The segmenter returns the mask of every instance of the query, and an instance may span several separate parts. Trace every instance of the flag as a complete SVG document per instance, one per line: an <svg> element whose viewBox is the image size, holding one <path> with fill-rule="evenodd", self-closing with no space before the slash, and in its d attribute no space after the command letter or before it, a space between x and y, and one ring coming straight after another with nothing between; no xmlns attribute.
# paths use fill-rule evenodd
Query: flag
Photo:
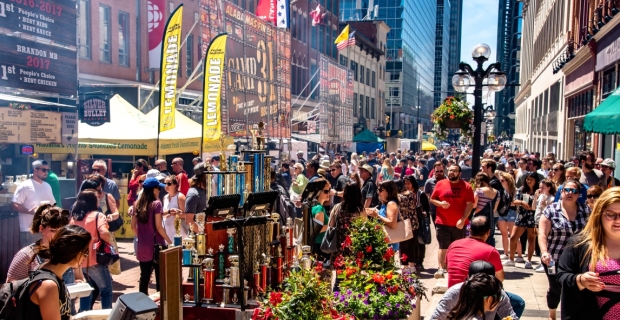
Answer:
<svg viewBox="0 0 620 320"><path fill-rule="evenodd" d="M222 133L221 104L221 96L222 78L224 74L224 65L227 37L227 33L222 33L214 38L207 49L204 66L203 108L203 143L219 139Z"/></svg>
<svg viewBox="0 0 620 320"><path fill-rule="evenodd" d="M311 18L312 26L316 26L322 24L327 14L328 13L323 13L323 9L319 3L314 11L309 12L309 14Z"/></svg>
<svg viewBox="0 0 620 320"><path fill-rule="evenodd" d="M149 69L156 69L160 67L161 55L161 48L165 23L164 22L166 0L149 0L147 5L148 15L148 34L149 56Z"/></svg>
<svg viewBox="0 0 620 320"><path fill-rule="evenodd" d="M289 27L289 0L277 0L276 17L276 26L279 28L283 28L285 29Z"/></svg>
<svg viewBox="0 0 620 320"><path fill-rule="evenodd" d="M177 80L178 70L180 65L179 53L183 38L181 34L182 25L183 5L181 4L173 12L165 25L162 44L161 55L160 79L159 120L159 132L163 132L175 128L175 123Z"/></svg>
<svg viewBox="0 0 620 320"><path fill-rule="evenodd" d="M256 8L256 16L260 19L271 22L275 24L275 18L276 0L259 0L259 1Z"/></svg>
<svg viewBox="0 0 620 320"><path fill-rule="evenodd" d="M345 40L348 40L349 38L349 30L350 28L348 24L342 31L340 35L336 38L334 43L337 44Z"/></svg>
<svg viewBox="0 0 620 320"><path fill-rule="evenodd" d="M348 47L349 46L353 46L356 44L355 35L356 31L353 31L353 32L349 34L349 38L346 40L342 41L336 45L338 50L342 50Z"/></svg>

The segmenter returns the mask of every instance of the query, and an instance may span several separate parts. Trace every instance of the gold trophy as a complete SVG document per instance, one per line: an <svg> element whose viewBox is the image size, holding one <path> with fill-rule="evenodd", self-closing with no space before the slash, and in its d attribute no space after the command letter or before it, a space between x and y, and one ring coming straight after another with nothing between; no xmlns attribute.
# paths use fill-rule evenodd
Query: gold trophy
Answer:
<svg viewBox="0 0 620 320"><path fill-rule="evenodd" d="M220 153L220 171L227 171L227 165L226 156L224 152L225 136L224 134L221 134L219 139Z"/></svg>
<svg viewBox="0 0 620 320"><path fill-rule="evenodd" d="M180 216L177 214L174 219L174 223L175 235L173 241L174 246L181 246L182 242L182 237L180 233L181 223Z"/></svg>
<svg viewBox="0 0 620 320"><path fill-rule="evenodd" d="M206 234L204 233L205 225L206 213L202 212L195 215L196 219L196 222L199 232L195 237L195 243L198 256L202 256L206 254Z"/></svg>

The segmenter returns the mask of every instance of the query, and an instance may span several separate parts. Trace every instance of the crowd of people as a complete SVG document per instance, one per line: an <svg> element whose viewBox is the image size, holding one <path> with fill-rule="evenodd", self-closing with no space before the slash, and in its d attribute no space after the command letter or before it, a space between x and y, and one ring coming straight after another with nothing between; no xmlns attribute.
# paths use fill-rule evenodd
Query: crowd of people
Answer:
<svg viewBox="0 0 620 320"><path fill-rule="evenodd" d="M614 178L615 162L611 159L597 159L593 152L587 151L562 162L551 153L542 158L540 153L514 152L498 147L485 152L481 160L480 172L471 172L471 149L452 147L430 152L374 152L345 155L320 153L307 161L299 151L296 158L281 162L272 172L270 188L280 194L273 208L284 218L302 216L302 194L309 182L324 181L324 187L310 210L317 231L313 236L313 253L328 264L345 249L339 245L336 253L327 254L320 249L328 227L337 228L338 243L344 242L352 220L361 217L380 220L387 229L393 229L402 221L410 221L413 237L390 245L400 258L401 266L409 272L424 273L425 247L433 241L438 243L437 268L433 274L435 278L447 277L449 289L430 319L487 319L522 316L525 301L502 286L505 275L513 268L533 269L548 276L547 305L550 319L555 319L557 306L562 305L562 319L583 319L595 314L602 319L616 319L620 313L620 247L615 241L620 239L620 181ZM33 179L17 188L12 204L15 211L19 212L22 250L16 255L7 276L9 282L46 271L49 279L41 282L29 302L40 307L51 302L43 293L67 283L86 281L95 289L90 296L80 299L80 310L90 310L98 297L103 308L112 308L112 275L120 273L120 266L97 265L92 245L101 240L115 245L114 225L119 216L120 193L113 180L106 178L108 169L104 161L95 161L92 166L93 174L82 184L75 204L68 211L55 206L51 189L45 181L49 167L45 161L35 161ZM182 237L195 230L194 215L205 210L209 180L202 170L207 162L213 170L219 170L218 156L203 160L195 158L192 178L183 169L183 158L172 160L171 173L165 160L157 160L153 169L144 159L137 160L129 184L128 202L131 227L135 234L134 249L140 268L139 291L147 293L153 272L159 289L157 250L173 243L175 217L180 217ZM68 298L58 297L58 290L53 298L61 302L59 310L63 320L76 311ZM69 241L75 252L58 252ZM501 248L496 249L495 232L498 228ZM435 229L435 241L430 236L430 227ZM532 259L536 254L541 264Z"/></svg>

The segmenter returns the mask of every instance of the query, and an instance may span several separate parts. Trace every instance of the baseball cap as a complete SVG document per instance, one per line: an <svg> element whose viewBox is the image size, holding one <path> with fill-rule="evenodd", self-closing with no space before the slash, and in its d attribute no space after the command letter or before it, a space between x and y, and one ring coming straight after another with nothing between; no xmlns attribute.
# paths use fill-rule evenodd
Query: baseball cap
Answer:
<svg viewBox="0 0 620 320"><path fill-rule="evenodd" d="M604 166L614 169L616 168L616 165L613 159L609 158L607 158L599 165Z"/></svg>
<svg viewBox="0 0 620 320"><path fill-rule="evenodd" d="M146 177L147 178L155 178L159 181L160 181L166 178L161 174L159 170L155 169L151 169L147 172Z"/></svg>
<svg viewBox="0 0 620 320"><path fill-rule="evenodd" d="M328 170L330 166L330 164L329 160L322 160L320 164L320 168L323 169Z"/></svg>
<svg viewBox="0 0 620 320"><path fill-rule="evenodd" d="M162 183L161 183L154 177L149 177L151 178L146 178L143 184L143 188L148 188L165 187L166 185Z"/></svg>
<svg viewBox="0 0 620 320"><path fill-rule="evenodd" d="M220 157L216 155L217 156L213 156L212 158L212 161L220 161Z"/></svg>
<svg viewBox="0 0 620 320"><path fill-rule="evenodd" d="M195 161L198 163L204 162L203 161L200 157L196 157L194 158L193 158L192 162Z"/></svg>
<svg viewBox="0 0 620 320"><path fill-rule="evenodd" d="M204 174L205 164L206 163L203 162L196 164L193 169L194 175L191 179L195 180L202 176Z"/></svg>
<svg viewBox="0 0 620 320"><path fill-rule="evenodd" d="M478 261L473 261L469 266L468 276L471 276L478 273L485 273L485 274L494 276L495 274L495 267L490 263L486 261L482 260L476 260Z"/></svg>
<svg viewBox="0 0 620 320"><path fill-rule="evenodd" d="M303 155L303 151L299 150L297 152L298 155Z"/></svg>
<svg viewBox="0 0 620 320"><path fill-rule="evenodd" d="M373 172L373 168L369 165L368 164L365 164L359 168L362 169L363 169L367 171L372 174Z"/></svg>
<svg viewBox="0 0 620 320"><path fill-rule="evenodd" d="M48 165L48 162L44 160L37 160L33 162L32 163L32 167L33 169L37 169L39 167L43 165Z"/></svg>

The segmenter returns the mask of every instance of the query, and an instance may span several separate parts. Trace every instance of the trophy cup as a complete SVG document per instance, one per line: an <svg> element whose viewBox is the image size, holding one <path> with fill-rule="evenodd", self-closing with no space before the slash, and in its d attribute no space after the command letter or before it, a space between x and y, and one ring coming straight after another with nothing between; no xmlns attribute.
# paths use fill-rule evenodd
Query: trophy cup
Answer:
<svg viewBox="0 0 620 320"><path fill-rule="evenodd" d="M196 224L198 228L199 232L195 237L195 244L198 256L204 256L206 253L206 236L204 232L206 215L204 212L202 212L195 215L196 219Z"/></svg>
<svg viewBox="0 0 620 320"><path fill-rule="evenodd" d="M225 278L224 280L223 293L221 305L222 308L225 307L226 303L228 303L229 294L229 290L231 289L228 288L229 284L229 278Z"/></svg>
<svg viewBox="0 0 620 320"><path fill-rule="evenodd" d="M195 243L195 239L193 237L192 230L192 226L190 222L190 232L187 237L182 240L183 248L184 246L183 253L183 263L184 265L188 265L192 264L192 255ZM191 278L191 273L190 276Z"/></svg>
<svg viewBox="0 0 620 320"><path fill-rule="evenodd" d="M236 291L233 295L233 299L232 297L231 301L233 304L237 304L238 300L238 297Z"/></svg>
<svg viewBox="0 0 620 320"><path fill-rule="evenodd" d="M204 290L203 299L206 303L210 303L214 299L213 295L214 277L214 260L211 256L202 261L203 268L204 286ZM212 249L210 249L210 254L212 253Z"/></svg>
<svg viewBox="0 0 620 320"><path fill-rule="evenodd" d="M266 290L268 281L267 279L268 275L268 268L270 264L270 257L262 253L263 263L260 267L261 268L261 272L260 287L263 292Z"/></svg>
<svg viewBox="0 0 620 320"><path fill-rule="evenodd" d="M181 223L181 221L179 215L177 214L174 219L174 223L175 235L173 240L174 246L181 246L182 242L182 237L180 233Z"/></svg>
<svg viewBox="0 0 620 320"><path fill-rule="evenodd" d="M260 271L261 267L259 261L256 261L255 265L254 263L253 278L255 295L257 298L259 294L264 291L265 288L261 288L261 275Z"/></svg>
<svg viewBox="0 0 620 320"><path fill-rule="evenodd" d="M225 255L224 250L225 246L222 244L219 245L218 266L218 278L215 282L221 283L224 278L225 270L224 253Z"/></svg>
<svg viewBox="0 0 620 320"><path fill-rule="evenodd" d="M302 252L303 254L300 260L301 267L305 270L310 270L312 266L313 262L312 258L311 257L311 247L307 245L303 246L302 247Z"/></svg>
<svg viewBox="0 0 620 320"><path fill-rule="evenodd" d="M239 278L239 256L237 255L232 255L228 257L228 259L230 263L230 286L235 287L240 287Z"/></svg>
<svg viewBox="0 0 620 320"><path fill-rule="evenodd" d="M235 252L234 243L234 235L236 231L234 228L229 228L231 229L227 229L226 233L228 234L228 251L229 253L233 253Z"/></svg>
<svg viewBox="0 0 620 320"><path fill-rule="evenodd" d="M244 300L247 305L248 302L248 292L249 294L248 280L245 280L244 278L243 284L243 288L242 288L244 296Z"/></svg>
<svg viewBox="0 0 620 320"><path fill-rule="evenodd" d="M286 220L288 234L287 235L287 246L289 247L293 247L294 245L294 227L293 222L291 218L287 218L287 222Z"/></svg>
<svg viewBox="0 0 620 320"><path fill-rule="evenodd" d="M267 235L267 239L266 243L267 245L271 244L275 241L279 240L279 225L278 223L280 215L276 213L272 213L270 216L270 220L267 225L268 230Z"/></svg>
<svg viewBox="0 0 620 320"><path fill-rule="evenodd" d="M224 152L225 139L225 135L223 134L221 134L219 139L220 153L220 168L219 166L220 171L227 171L227 165L226 156Z"/></svg>
<svg viewBox="0 0 620 320"><path fill-rule="evenodd" d="M276 263L275 267L276 277L276 286L280 285L282 283L283 279L283 271L284 273L283 266L283 261L282 250L280 246L277 249Z"/></svg>

